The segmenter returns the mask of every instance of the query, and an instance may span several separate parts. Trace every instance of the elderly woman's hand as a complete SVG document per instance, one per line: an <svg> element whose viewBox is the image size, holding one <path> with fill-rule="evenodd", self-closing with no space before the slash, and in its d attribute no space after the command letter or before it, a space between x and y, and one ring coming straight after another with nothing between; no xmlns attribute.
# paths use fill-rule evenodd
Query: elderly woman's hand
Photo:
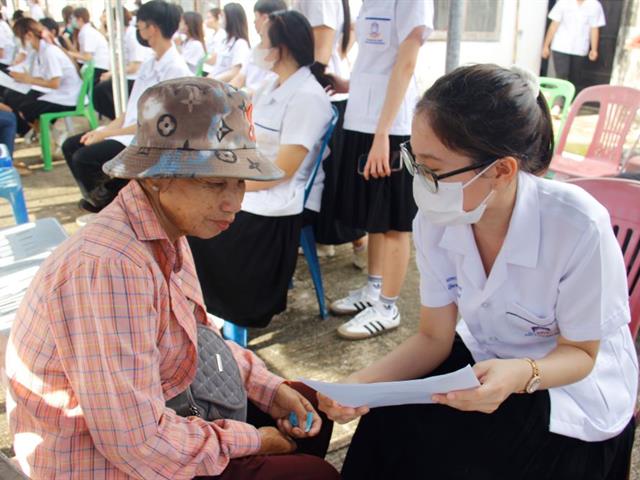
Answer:
<svg viewBox="0 0 640 480"><path fill-rule="evenodd" d="M285 434L297 438L313 437L319 433L322 424L322 420L311 404L305 397L285 383L278 386L271 409L269 413L277 422L278 428ZM312 422L311 427L308 432L305 432L305 425L308 412L312 415ZM298 422L298 426L293 426L289 420L289 416L292 412L297 416Z"/></svg>
<svg viewBox="0 0 640 480"><path fill-rule="evenodd" d="M258 431L261 437L261 447L258 454L269 455L286 454L294 452L297 447L294 441L289 438L277 429L274 427L263 427L258 429Z"/></svg>
<svg viewBox="0 0 640 480"><path fill-rule="evenodd" d="M327 417L336 422L342 424L347 423L369 412L369 408L365 406L355 408L343 406L337 402L326 396L319 393L317 394L319 403L318 408L327 415Z"/></svg>

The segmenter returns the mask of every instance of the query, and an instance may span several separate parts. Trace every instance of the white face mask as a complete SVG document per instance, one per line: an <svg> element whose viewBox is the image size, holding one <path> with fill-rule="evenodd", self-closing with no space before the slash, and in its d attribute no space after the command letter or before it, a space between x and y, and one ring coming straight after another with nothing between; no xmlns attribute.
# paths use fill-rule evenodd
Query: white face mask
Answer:
<svg viewBox="0 0 640 480"><path fill-rule="evenodd" d="M263 69L268 70L272 70L275 64L275 60L265 60L271 51L271 49L262 47L257 47L252 50L251 55L251 62L255 65Z"/></svg>
<svg viewBox="0 0 640 480"><path fill-rule="evenodd" d="M476 208L468 212L463 209L464 194L463 189L469 185L492 167L493 163L485 168L480 173L464 184L460 182L438 182L438 192L432 194L429 185L432 181L424 176L416 174L413 180L413 195L420 212L432 223L436 225L454 225L473 224L478 222L486 209L487 202L494 193L493 189Z"/></svg>

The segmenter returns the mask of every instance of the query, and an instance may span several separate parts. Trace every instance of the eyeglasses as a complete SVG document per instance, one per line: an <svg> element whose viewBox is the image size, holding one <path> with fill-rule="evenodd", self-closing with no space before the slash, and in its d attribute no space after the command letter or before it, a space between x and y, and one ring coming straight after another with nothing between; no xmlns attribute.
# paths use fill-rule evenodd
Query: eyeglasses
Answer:
<svg viewBox="0 0 640 480"><path fill-rule="evenodd" d="M436 173L425 165L416 162L415 158L411 149L410 142L407 141L400 144L400 156L404 165L409 173L413 176L420 175L426 178L428 187L431 193L437 193L439 185L439 180L447 178L463 173L487 166L496 161L496 159L486 160L474 163L468 166L448 172L440 174Z"/></svg>

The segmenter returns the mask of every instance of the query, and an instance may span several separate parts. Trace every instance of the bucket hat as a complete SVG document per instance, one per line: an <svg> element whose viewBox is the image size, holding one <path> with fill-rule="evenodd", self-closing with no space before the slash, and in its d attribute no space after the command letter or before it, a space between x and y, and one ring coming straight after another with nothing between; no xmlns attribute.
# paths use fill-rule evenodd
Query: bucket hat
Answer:
<svg viewBox="0 0 640 480"><path fill-rule="evenodd" d="M209 78L185 77L161 82L147 89L138 100L137 132L132 143L113 159L104 164L103 171L113 177L128 179L139 178L183 178L224 177L266 181L280 179L284 174L274 163L259 153L256 147L252 111L253 106L244 93L224 83Z"/></svg>

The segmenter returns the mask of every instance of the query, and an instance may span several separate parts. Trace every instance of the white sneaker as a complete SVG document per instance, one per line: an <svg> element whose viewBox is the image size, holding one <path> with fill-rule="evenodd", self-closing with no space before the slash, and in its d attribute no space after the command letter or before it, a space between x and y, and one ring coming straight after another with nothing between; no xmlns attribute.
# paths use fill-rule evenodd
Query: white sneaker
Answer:
<svg viewBox="0 0 640 480"><path fill-rule="evenodd" d="M318 258L330 257L334 257L335 255L335 248L333 245L329 245L317 244L316 247L317 254Z"/></svg>
<svg viewBox="0 0 640 480"><path fill-rule="evenodd" d="M339 327L337 331L340 336L346 339L355 340L370 338L382 334L399 326L401 318L399 311L394 305L393 316L386 316L380 313L372 306L361 312L352 319Z"/></svg>
<svg viewBox="0 0 640 480"><path fill-rule="evenodd" d="M350 291L347 297L332 302L330 306L330 311L337 315L350 315L358 313L373 305L378 299L377 297L373 297L368 294L367 286L360 289Z"/></svg>

